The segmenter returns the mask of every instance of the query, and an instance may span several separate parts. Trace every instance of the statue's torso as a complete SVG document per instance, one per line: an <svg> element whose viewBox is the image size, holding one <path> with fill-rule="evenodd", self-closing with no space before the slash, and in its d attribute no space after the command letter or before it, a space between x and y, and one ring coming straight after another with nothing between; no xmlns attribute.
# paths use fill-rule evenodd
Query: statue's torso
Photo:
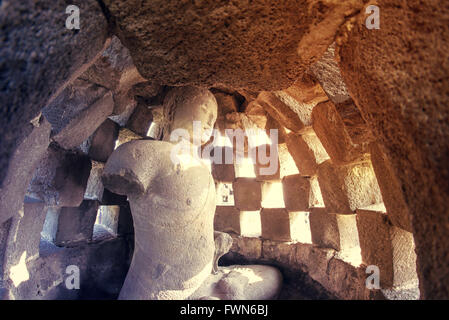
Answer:
<svg viewBox="0 0 449 320"><path fill-rule="evenodd" d="M170 156L173 145L166 142L154 141L148 141L157 152L154 157L146 155L142 160L147 161L149 166L154 166L154 161L158 162L158 170L144 194L140 196L129 196L135 229L135 251L130 271L121 294L122 299L127 291L135 291L137 287L141 287L141 291L147 290L150 296L145 298L183 299L196 289L211 272L212 263L214 254L213 219L215 211L215 188L213 179L207 167L197 160L184 157L184 163L174 164Z"/></svg>

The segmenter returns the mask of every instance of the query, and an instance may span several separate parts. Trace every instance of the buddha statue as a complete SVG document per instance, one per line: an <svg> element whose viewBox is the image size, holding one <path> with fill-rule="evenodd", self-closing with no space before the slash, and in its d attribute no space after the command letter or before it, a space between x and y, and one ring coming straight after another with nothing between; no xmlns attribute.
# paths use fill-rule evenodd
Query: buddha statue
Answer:
<svg viewBox="0 0 449 320"><path fill-rule="evenodd" d="M214 96L209 90L193 87L179 87L171 90L164 99L164 120L159 140L134 140L121 145L114 151L106 163L102 178L105 187L118 194L127 195L133 216L135 235L135 247L130 267L118 299L136 300L153 299L216 299L245 298L245 281L235 280L242 274L227 267L217 267L218 258L230 249L229 240L214 232L213 224L216 198L214 181L206 164L194 155L195 150L210 139L217 116L217 103ZM279 291L281 279L280 272L273 268L268 270L270 281L275 283L273 291ZM221 250L216 250L215 239L220 239ZM201 124L197 132L193 121ZM186 148L177 148L177 153L173 151L182 143ZM172 141L175 135L179 141ZM239 288L234 288L237 281Z"/></svg>

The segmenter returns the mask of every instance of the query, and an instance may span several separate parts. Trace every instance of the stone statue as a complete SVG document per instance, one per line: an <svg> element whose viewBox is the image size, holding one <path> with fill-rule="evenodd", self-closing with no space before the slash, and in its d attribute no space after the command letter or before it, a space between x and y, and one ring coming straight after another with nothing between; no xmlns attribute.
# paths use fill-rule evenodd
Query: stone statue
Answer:
<svg viewBox="0 0 449 320"><path fill-rule="evenodd" d="M161 133L161 141L154 140L133 140L118 147L107 161L102 178L105 187L116 193L128 196L134 221L135 237L135 249L130 267L118 299L190 299L195 292L205 292L203 296L193 298L232 298L234 290L241 299L245 294L244 282L240 281L237 289L232 287L233 281L226 282L228 289L219 290L220 294L214 295L214 288L222 277L231 274L235 278L236 274L229 270L225 272L218 268L215 250L213 221L215 210L215 184L207 165L187 151L179 156L178 162L174 162L172 152L175 144L170 141L170 134L177 129L185 129L184 142L193 151L209 140L217 115L217 103L213 94L209 90L192 87L173 88L167 95L164 101L164 120ZM193 121L201 121L201 139L194 139L194 130ZM221 256L229 250L231 244L222 240L219 245L223 248L217 250L217 255ZM279 273L274 267L270 274L280 277ZM277 280L275 291L280 288L280 279Z"/></svg>

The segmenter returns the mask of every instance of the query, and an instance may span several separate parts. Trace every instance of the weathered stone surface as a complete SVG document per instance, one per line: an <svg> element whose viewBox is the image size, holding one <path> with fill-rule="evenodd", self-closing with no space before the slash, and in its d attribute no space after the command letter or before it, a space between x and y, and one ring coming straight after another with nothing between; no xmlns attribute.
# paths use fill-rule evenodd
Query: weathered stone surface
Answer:
<svg viewBox="0 0 449 320"><path fill-rule="evenodd" d="M82 74L80 78L88 80L93 83L98 84L112 91L114 95L114 114L118 115L124 112L128 107L128 105L133 103L134 98L131 90L134 85L146 80L140 75L135 66L127 48L124 47L116 36L113 36L109 46L101 55L91 67Z"/></svg>
<svg viewBox="0 0 449 320"><path fill-rule="evenodd" d="M213 163L212 166L212 174L214 178L216 181L232 183L234 181L235 177L235 171L234 164L217 164Z"/></svg>
<svg viewBox="0 0 449 320"><path fill-rule="evenodd" d="M310 210L310 218L309 216L311 230L312 242L314 244L323 247L331 248L336 250L340 250L340 238L337 220L337 215L333 214L329 214L325 208L314 208Z"/></svg>
<svg viewBox="0 0 449 320"><path fill-rule="evenodd" d="M356 267L340 259L335 258L330 260L328 266L328 274L327 281L322 283L325 288L337 295L338 299L351 300L383 300L383 297L378 295L366 288L366 275L364 266Z"/></svg>
<svg viewBox="0 0 449 320"><path fill-rule="evenodd" d="M93 200L97 200L101 201L103 199L104 187L101 180L101 176L104 168L104 164L96 161L91 161L92 166L88 180L85 193L84 195L84 199Z"/></svg>
<svg viewBox="0 0 449 320"><path fill-rule="evenodd" d="M301 244L296 244L277 241L269 240L263 240L262 245L262 257L267 260L277 261L283 264L288 265L296 265L296 255L297 247ZM302 245L306 248L310 248L313 246L305 244L307 245ZM297 269L301 266L297 265Z"/></svg>
<svg viewBox="0 0 449 320"><path fill-rule="evenodd" d="M290 228L290 216L289 212L285 209L275 208L264 208L261 212L262 238L267 239L281 241L291 241L292 239Z"/></svg>
<svg viewBox="0 0 449 320"><path fill-rule="evenodd" d="M266 112L283 126L288 129L294 132L299 132L305 127L303 123L296 112L291 109L289 105L286 104L273 93L264 91L260 93L256 101L263 107Z"/></svg>
<svg viewBox="0 0 449 320"><path fill-rule="evenodd" d="M47 241L42 241L40 246L41 254L37 260L30 261L26 265L30 275L30 279L22 283L16 288L12 287L12 293L15 300L69 300L116 299L127 273L132 252L126 239L122 238L116 238L94 243L82 243L76 247L66 248L57 247ZM78 266L80 273L80 290L68 290L65 282L69 276L66 268L71 265Z"/></svg>
<svg viewBox="0 0 449 320"><path fill-rule="evenodd" d="M116 144L116 148L125 143L134 140L138 140L143 138L142 136L138 135L130 130L125 128L120 128L119 133Z"/></svg>
<svg viewBox="0 0 449 320"><path fill-rule="evenodd" d="M367 148L364 144L358 145L353 143L347 131L344 123L334 104L330 102L321 103L316 106L312 112L313 124L313 129L320 140L323 146L334 163L338 164L342 164L361 159L364 154L368 152Z"/></svg>
<svg viewBox="0 0 449 320"><path fill-rule="evenodd" d="M99 201L89 200L84 200L79 207L63 207L59 213L58 220L57 230L55 234L55 244L59 246L70 246L78 242L92 240L93 231L99 205Z"/></svg>
<svg viewBox="0 0 449 320"><path fill-rule="evenodd" d="M273 129L278 127L272 126L271 126L274 122L274 120L269 116L267 114L262 106L256 101L251 101L253 102L249 103L245 109L245 113L251 121L255 123L257 127L267 129ZM272 121L270 122L270 117ZM280 126L277 124L276 122L277 126Z"/></svg>
<svg viewBox="0 0 449 320"><path fill-rule="evenodd" d="M0 224L18 213L22 206L27 188L32 178L33 173L41 160L44 156L48 146L51 128L50 124L46 121L44 117L39 117L36 123L24 126L24 130L29 130L29 127L32 127L31 132L22 142L12 154L11 162L7 171L3 186L0 189Z"/></svg>
<svg viewBox="0 0 449 320"><path fill-rule="evenodd" d="M88 154L91 159L97 161L106 162L108 158L111 154L115 147L115 143L118 137L119 131L119 126L113 121L107 118L93 134L90 142L90 146Z"/></svg>
<svg viewBox="0 0 449 320"><path fill-rule="evenodd" d="M318 180L325 206L329 211L329 213L350 214L354 212L357 208L362 208L377 204L382 203L382 198L376 178L370 160L366 161L339 166L334 165L331 160L329 160L320 164L318 171Z"/></svg>
<svg viewBox="0 0 449 320"><path fill-rule="evenodd" d="M295 175L287 176L283 178L282 182L285 207L288 211L307 211L310 206L310 191L311 187L309 179L298 174Z"/></svg>
<svg viewBox="0 0 449 320"><path fill-rule="evenodd" d="M241 230L240 225L240 210L233 206L217 206L215 211L214 224L214 230L218 231L227 232L233 232L239 235Z"/></svg>
<svg viewBox="0 0 449 320"><path fill-rule="evenodd" d="M372 164L380 189L385 206L387 210L387 214L392 224L410 232L412 231L409 209L405 201L404 194L397 176L385 154L382 147L377 143L372 143L370 146L370 151Z"/></svg>
<svg viewBox="0 0 449 320"><path fill-rule="evenodd" d="M163 104L163 101L170 88L167 86L162 86L152 81L146 81L144 82L140 82L133 85L132 88L131 94L137 101L145 104L151 108L154 108Z"/></svg>
<svg viewBox="0 0 449 320"><path fill-rule="evenodd" d="M90 136L107 118L112 112L114 104L112 93L101 87L83 80L78 79L74 83L70 85L42 111L44 115L52 125L52 139L58 143L62 148L69 149L78 146Z"/></svg>
<svg viewBox="0 0 449 320"><path fill-rule="evenodd" d="M292 86L282 91L278 91L274 92L275 96L279 99L292 110L294 111L299 118L302 124L307 127L312 125L312 110L317 104L329 100L318 82L311 76L305 73L302 78L298 79Z"/></svg>
<svg viewBox="0 0 449 320"><path fill-rule="evenodd" d="M142 103L138 103L133 113L129 119L126 125L128 129L141 136L147 136L148 131L153 120L153 115L152 110Z"/></svg>
<svg viewBox="0 0 449 320"><path fill-rule="evenodd" d="M407 232L391 225L385 213L372 210L357 210L357 225L363 262L367 265L375 265L379 267L380 273L380 284L382 288L390 288L393 286L399 286L411 281L415 281L417 277L416 272L416 257L412 233Z"/></svg>
<svg viewBox="0 0 449 320"><path fill-rule="evenodd" d="M301 78L297 79L293 85L286 89L282 91L301 105L302 104L311 106L310 112L304 113L304 117L300 116L303 122L307 126L311 124L311 109L319 103L324 102L328 100L328 98L322 87L315 77L314 77L306 73L301 76Z"/></svg>
<svg viewBox="0 0 449 320"><path fill-rule="evenodd" d="M240 111L239 110L239 104L235 96L231 95L221 92L215 92L214 95L217 101L218 107L217 125L222 132L227 128L229 128L226 122L226 114Z"/></svg>
<svg viewBox="0 0 449 320"><path fill-rule="evenodd" d="M233 187L235 199L235 205L239 210L246 211L256 211L261 209L262 193L261 182L251 178L237 178L233 183Z"/></svg>
<svg viewBox="0 0 449 320"><path fill-rule="evenodd" d="M223 2L198 2L178 4L174 2L156 1L130 5L128 1L108 1L104 2L117 23L117 33L124 44L129 48L137 67L143 76L148 79L157 79L160 83L170 85L195 85L211 87L217 85L222 85L233 88L247 88L255 90L274 90L288 87L304 69L303 64L307 66L318 59L332 42L338 28L349 14L356 11L361 1L353 1L349 3L329 2L319 5L313 1L296 2L292 1L267 5L264 1L249 2L245 1Z"/></svg>
<svg viewBox="0 0 449 320"><path fill-rule="evenodd" d="M320 83L325 92L329 98L334 104L338 104L346 101L351 99L348 91L341 74L339 65L335 58L335 50L336 46L334 42L327 50L318 62L314 63L310 68L310 71L316 78Z"/></svg>
<svg viewBox="0 0 449 320"><path fill-rule="evenodd" d="M85 192L91 169L91 161L87 156L73 152L69 152L50 145L45 156L40 163L35 173L29 186L28 191L32 196L45 201L47 205L68 206L76 207L81 204Z"/></svg>
<svg viewBox="0 0 449 320"><path fill-rule="evenodd" d="M449 8L438 1L426 2L425 6L417 1L407 2L382 0L377 2L381 10L381 28L373 32L364 26L366 16L362 14L338 40L341 72L351 94L381 144L386 147L386 154L398 178L411 214L418 259L421 292L424 299L446 299L449 295L449 245L438 240L445 238L449 232L449 217L447 204L449 197L449 156L447 152L449 140L447 97L449 85L447 75L449 71L448 60L448 31L447 16ZM394 17L402 16L401 23L397 23ZM430 210L432 214L422 214Z"/></svg>
<svg viewBox="0 0 449 320"><path fill-rule="evenodd" d="M344 215L328 213L326 208L311 208L309 218L312 237L312 242L317 245L320 246L334 249L338 251L351 249L359 246L359 243L355 215Z"/></svg>
<svg viewBox="0 0 449 320"><path fill-rule="evenodd" d="M2 283L4 282L6 267L5 269L5 264L7 253L8 240L13 218L9 218L11 219L7 220L0 224L0 280L1 282L0 287L4 288L6 286ZM4 295L7 295L7 292L3 292Z"/></svg>
<svg viewBox="0 0 449 320"><path fill-rule="evenodd" d="M7 186L4 182L14 151L32 131L32 127L26 125L30 120L36 117L44 106L49 102L49 98L58 94L65 85L80 75L89 65L103 48L107 37L107 22L97 1L93 0L83 1L77 0L70 3L78 6L82 14L82 26L80 30L69 30L65 28L65 22L68 16L65 11L68 4L64 1L16 1L4 0L0 10L0 41L2 45L0 51L0 68L2 74L0 85L0 99L3 105L0 115L0 180L1 186Z"/></svg>
<svg viewBox="0 0 449 320"><path fill-rule="evenodd" d="M363 118L359 110L352 99L346 101L335 105L336 109L343 121L346 131L350 137L353 144L356 145L367 145L371 142L374 141L374 137L366 122Z"/></svg>
<svg viewBox="0 0 449 320"><path fill-rule="evenodd" d="M288 149L295 162L300 174L304 176L312 176L316 175L317 169L319 164L323 162L329 158L320 141L314 133L302 135L291 133L287 135L286 141Z"/></svg>
<svg viewBox="0 0 449 320"><path fill-rule="evenodd" d="M17 287L22 283L27 281L30 276L28 270L22 269L26 262L38 258L39 250L40 233L42 229L45 218L45 204L37 201L33 201L26 199L25 203L19 213L1 226L0 227L0 280L8 280L6 287L12 286Z"/></svg>
<svg viewBox="0 0 449 320"><path fill-rule="evenodd" d="M265 126L266 133L270 136L272 131L270 130L274 129L277 130L278 136L278 144L282 144L286 142L286 137L287 135L286 130L283 126L279 124L279 122L269 115L265 116L266 119Z"/></svg>
<svg viewBox="0 0 449 320"><path fill-rule="evenodd" d="M262 254L262 240L259 238L246 237L240 236L233 234L231 234L233 241L230 251L227 255L228 256L235 254L241 255L246 257L250 259L256 259L261 258Z"/></svg>

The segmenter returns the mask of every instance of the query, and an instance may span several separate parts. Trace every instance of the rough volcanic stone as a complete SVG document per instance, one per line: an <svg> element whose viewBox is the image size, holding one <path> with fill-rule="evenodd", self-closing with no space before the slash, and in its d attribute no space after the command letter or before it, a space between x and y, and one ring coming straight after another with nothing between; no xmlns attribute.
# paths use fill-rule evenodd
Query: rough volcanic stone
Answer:
<svg viewBox="0 0 449 320"><path fill-rule="evenodd" d="M298 169L300 174L304 176L312 176L316 175L318 166L320 164L329 158L320 141L313 132L308 134L301 135L290 132L287 136L286 141L288 149Z"/></svg>
<svg viewBox="0 0 449 320"><path fill-rule="evenodd" d="M267 239L281 241L291 241L292 239L290 228L290 216L289 212L285 209L275 208L264 208L261 212L262 238Z"/></svg>
<svg viewBox="0 0 449 320"><path fill-rule="evenodd" d="M105 50L92 66L83 73L80 78L84 79L102 86L112 91L114 95L114 114L118 115L125 111L129 104L132 104L133 97L131 89L134 85L145 81L145 79L140 75L135 66L127 48L123 46L117 37L113 35L109 47Z"/></svg>
<svg viewBox="0 0 449 320"><path fill-rule="evenodd" d="M85 193L84 195L84 199L91 200L97 200L101 201L103 199L104 187L101 180L101 176L103 172L104 168L104 163L99 162L95 161L92 161L92 166L88 180Z"/></svg>
<svg viewBox="0 0 449 320"><path fill-rule="evenodd" d="M284 102L277 96L273 93L264 91L260 93L256 101L263 107L266 112L283 126L288 129L294 132L299 132L305 127L303 123L296 112L292 110L292 108Z"/></svg>
<svg viewBox="0 0 449 320"><path fill-rule="evenodd" d="M132 131L141 136L146 136L153 120L153 114L151 109L147 106L141 103L138 103L136 108L135 108L126 125L128 129Z"/></svg>
<svg viewBox="0 0 449 320"><path fill-rule="evenodd" d="M98 128L93 134L90 142L90 146L88 154L91 159L95 161L106 162L108 158L114 150L116 141L118 137L119 133L119 126L113 121L107 118Z"/></svg>
<svg viewBox="0 0 449 320"><path fill-rule="evenodd" d="M336 46L334 42L327 50L321 58L320 60L313 64L310 68L310 72L314 75L321 85L327 95L331 101L335 104L341 103L351 99L345 83L344 83L337 60L335 58L335 48Z"/></svg>
<svg viewBox="0 0 449 320"><path fill-rule="evenodd" d="M69 30L65 28L65 22L68 16L64 13L68 5L64 0L52 1L48 0L36 1L29 0L21 1L6 0L2 2L0 13L0 41L2 45L0 49L1 62L0 99L3 105L0 116L0 182L2 186L7 173L7 168L11 162L14 151L32 131L32 127L26 126L28 122L37 116L44 106L64 88L66 84L78 77L93 61L99 52L103 50L108 35L107 22L97 0L76 0L69 3L80 7L82 21L80 30Z"/></svg>
<svg viewBox="0 0 449 320"><path fill-rule="evenodd" d="M232 246L228 255L229 256L233 254L238 254L246 257L250 259L257 259L261 257L262 253L262 240L259 238L252 238L235 235L231 234L233 241Z"/></svg>
<svg viewBox="0 0 449 320"><path fill-rule="evenodd" d="M357 226L363 262L367 265L374 265L379 267L380 273L380 282L381 288L386 288L397 287L411 282L415 282L417 278L416 269L416 259L415 248L412 234L406 231L391 225L385 213L374 210L357 210Z"/></svg>
<svg viewBox="0 0 449 320"><path fill-rule="evenodd" d="M234 197L235 201L235 205L239 210L246 211L256 211L261 209L262 194L262 190L261 183L255 179L251 178L236 178L233 183Z"/></svg>
<svg viewBox="0 0 449 320"><path fill-rule="evenodd" d="M348 164L343 166L337 166L329 160L320 165L318 171L318 179L323 199L326 207L330 213L349 214L353 213L356 209L382 203L382 198L377 180L370 161L361 162Z"/></svg>
<svg viewBox="0 0 449 320"><path fill-rule="evenodd" d="M57 229L55 240L55 244L59 246L70 246L81 241L85 241L92 240L93 230L100 202L92 200L84 200L79 207L63 207L59 213Z"/></svg>
<svg viewBox="0 0 449 320"><path fill-rule="evenodd" d="M117 299L121 287L129 267L130 258L133 253L126 238L113 238L92 244L80 243L75 247L57 247L53 244L45 241L41 242L41 256L37 259L26 264L30 274L30 279L23 283L17 288L11 287L15 300L70 300ZM69 275L66 271L69 265L78 266L80 271L80 290L67 290L65 282Z"/></svg>
<svg viewBox="0 0 449 320"><path fill-rule="evenodd" d="M410 212L405 200L404 194L396 173L394 172L390 162L387 158L382 147L377 143L372 143L370 146L370 151L373 168L377 179L389 219L392 223L394 225L412 233L412 229L410 219Z"/></svg>
<svg viewBox="0 0 449 320"><path fill-rule="evenodd" d="M337 40L341 72L350 93L380 143L386 147L386 154L399 181L410 211L418 257L418 267L422 299L446 299L449 295L449 244L436 240L446 238L449 231L448 201L449 197L449 153L448 155L449 133L447 100L449 89L449 80L446 76L449 72L449 38L447 18L449 7L438 1L430 1L425 4L415 1L405 3L398 0L391 1L382 0L377 3L381 10L381 24L379 30L368 30L365 26L366 15L361 14ZM396 20L401 15L401 24ZM422 214L430 210L432 214Z"/></svg>
<svg viewBox="0 0 449 320"><path fill-rule="evenodd" d="M112 112L114 105L112 93L96 85L83 80L78 79L64 90L58 97L43 110L44 115L52 125L52 139L65 149L70 149L80 145L103 123Z"/></svg>
<svg viewBox="0 0 449 320"><path fill-rule="evenodd" d="M214 228L216 231L229 232L233 232L239 235L241 230L240 223L240 210L233 206L217 206L216 208L214 220Z"/></svg>
<svg viewBox="0 0 449 320"><path fill-rule="evenodd" d="M132 140L136 140L144 138L142 136L138 135L130 130L126 128L120 128L118 138L116 144L116 148L117 148L121 145Z"/></svg>
<svg viewBox="0 0 449 320"><path fill-rule="evenodd" d="M336 31L349 15L359 9L361 1L340 2L290 1L268 4L264 1L221 1L215 2L199 1L178 3L174 1L154 1L141 3L107 0L105 4L117 24L117 33L124 44L129 49L139 71L146 79L155 79L166 85L194 85L211 87L217 85L254 90L274 90L288 87L305 69L302 65L308 66L319 58L333 41Z"/></svg>
<svg viewBox="0 0 449 320"><path fill-rule="evenodd" d="M45 156L40 163L35 173L29 186L28 191L34 197L44 200L48 205L67 206L77 207L81 204L85 192L89 177L91 168L91 160L85 155L74 152L69 152L54 146L50 146Z"/></svg>
<svg viewBox="0 0 449 320"><path fill-rule="evenodd" d="M350 99L343 102L335 105L337 111L341 117L343 121L346 131L350 137L353 144L358 145L366 145L375 140L373 135L366 122L363 118L359 110L352 99Z"/></svg>
<svg viewBox="0 0 449 320"><path fill-rule="evenodd" d="M234 164L214 164L213 162L212 167L212 174L215 180L221 182L226 182L231 183L234 181L235 177L235 171Z"/></svg>
<svg viewBox="0 0 449 320"><path fill-rule="evenodd" d="M352 249L358 247L359 244L356 221L356 215L344 215L328 213L326 208L311 208L309 217L312 239L313 244L320 246L334 249L338 251Z"/></svg>
<svg viewBox="0 0 449 320"><path fill-rule="evenodd" d="M278 99L279 99L292 110L295 112L305 127L312 125L312 119L311 115L313 109L317 104L328 100L328 98L318 82L311 76L305 73L302 78L298 79L292 86L282 91L278 91L274 93Z"/></svg>
<svg viewBox="0 0 449 320"><path fill-rule="evenodd" d="M219 129L223 130L227 128L226 123L226 117L225 119L226 114L239 111L239 104L235 96L220 92L215 92L214 95L217 101L218 107L218 111L217 122L219 123L223 123L226 125Z"/></svg>
<svg viewBox="0 0 449 320"><path fill-rule="evenodd" d="M31 126L30 133L12 154L11 163L8 168L3 186L0 190L0 224L18 213L22 206L26 191L31 180L35 170L44 156L50 141L49 140L51 128L50 124L42 116L33 124L28 124L23 128L28 131Z"/></svg>
<svg viewBox="0 0 449 320"><path fill-rule="evenodd" d="M323 146L334 163L342 164L361 159L368 152L366 144L354 144L349 135L342 117L338 112L336 107L332 102L328 101L317 105L312 112L313 124L313 129L320 140Z"/></svg>
<svg viewBox="0 0 449 320"><path fill-rule="evenodd" d="M267 135L270 135L271 130L273 129L277 130L278 136L278 143L281 144L285 143L286 139L286 134L287 136L286 130L279 122L269 115L267 113L264 117L264 122L261 124L265 123L265 127L264 128L266 131ZM251 119L251 116L248 117ZM257 103L257 101L254 102Z"/></svg>
<svg viewBox="0 0 449 320"><path fill-rule="evenodd" d="M282 182L285 207L288 211L307 211L310 206L310 194L311 188L310 179L297 174L295 175L287 176L283 178Z"/></svg>
<svg viewBox="0 0 449 320"><path fill-rule="evenodd" d="M6 245L6 250L4 259L2 263L5 272L5 276L11 279L16 286L22 279L24 275L15 273L13 268L23 263L22 261L29 261L37 258L39 254L39 245L43 226L46 214L46 208L45 203L32 199L25 199L23 206L18 215L14 217L10 226L8 241Z"/></svg>

